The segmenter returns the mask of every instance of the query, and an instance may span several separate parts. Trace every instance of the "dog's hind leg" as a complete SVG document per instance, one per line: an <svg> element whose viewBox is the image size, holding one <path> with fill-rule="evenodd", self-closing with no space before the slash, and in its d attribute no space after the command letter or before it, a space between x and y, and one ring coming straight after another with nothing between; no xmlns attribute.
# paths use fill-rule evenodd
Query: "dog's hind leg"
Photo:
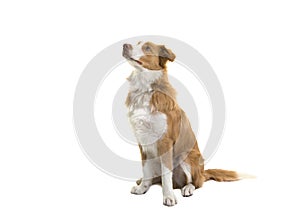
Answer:
<svg viewBox="0 0 300 214"><path fill-rule="evenodd" d="M181 187L181 192L182 196L186 197L190 197L189 196L193 195L193 191L195 190L195 186L192 183L191 167L190 164L187 163L183 161L180 165L186 177L186 184L182 189Z"/></svg>

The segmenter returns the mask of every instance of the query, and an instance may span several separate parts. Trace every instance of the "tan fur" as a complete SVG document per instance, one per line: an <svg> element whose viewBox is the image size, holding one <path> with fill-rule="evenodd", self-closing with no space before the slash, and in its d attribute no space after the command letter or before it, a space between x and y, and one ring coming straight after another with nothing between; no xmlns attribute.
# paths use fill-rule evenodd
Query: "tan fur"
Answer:
<svg viewBox="0 0 300 214"><path fill-rule="evenodd" d="M205 170L204 176L206 181L211 180L220 181L218 182L225 181L235 181L239 180L239 178L238 174L234 171L225 170L219 169L207 169L209 170Z"/></svg>
<svg viewBox="0 0 300 214"><path fill-rule="evenodd" d="M174 61L176 55L170 50L161 45L157 45L147 41L142 48L144 56L140 57L139 62L141 62L142 66L155 72L155 70L163 70L163 76L152 84L153 93L150 102L151 111L154 112L156 111L164 113L167 117L167 130L163 137L157 143L158 155L162 157L163 164L173 171L173 184L174 188L181 188L187 184L187 180L183 171L179 165L174 166L175 159L182 158L191 168L192 184L197 188L201 187L204 181L212 180L219 181L233 181L238 180L237 172L218 169L214 169L204 170L204 160L197 145L197 141L187 118L183 110L179 106L176 100L176 91L171 85L168 80L166 65L167 61ZM141 155L143 161L147 159L146 154L143 154L142 147L140 147ZM161 177L153 178L153 183L161 183ZM129 93L126 101L126 105L129 106L131 102ZM139 184L140 180L136 182Z"/></svg>
<svg viewBox="0 0 300 214"><path fill-rule="evenodd" d="M178 137L180 132L182 117L181 110L177 103L175 97L174 90L169 83L165 87L163 92L158 91L153 94L150 102L152 107L155 111L159 111L165 113L167 117L168 130L163 139L158 142L158 147L159 155L162 155L170 150L176 142L176 148L173 155L175 157L179 156L182 151L186 150L186 146L183 141L178 141ZM194 140L192 145L189 145L187 149L190 152L185 160L191 167L191 171L193 184L196 188L200 188L205 180L204 173L204 161L199 150L196 139L192 136ZM183 170L178 167L173 170L174 178L179 177ZM170 160L166 160L166 166L172 169L173 167ZM186 128L190 130L190 135L193 135L189 122L187 120ZM181 188L187 183L185 182L180 185L179 184L175 185L174 184L175 188ZM152 85L159 85L168 80L165 78L157 83Z"/></svg>
<svg viewBox="0 0 300 214"><path fill-rule="evenodd" d="M164 69L168 60L171 61L173 61L174 60L176 56L175 55L171 50L167 49L162 45L157 45L151 42L145 42L147 43L143 44L142 49L145 55L141 57L140 58L139 60L142 64L142 66L150 70L157 70Z"/></svg>
<svg viewBox="0 0 300 214"><path fill-rule="evenodd" d="M143 146L139 145L140 152L142 161L142 165L144 165L144 161L148 158L147 157L146 153L143 152L142 147Z"/></svg>

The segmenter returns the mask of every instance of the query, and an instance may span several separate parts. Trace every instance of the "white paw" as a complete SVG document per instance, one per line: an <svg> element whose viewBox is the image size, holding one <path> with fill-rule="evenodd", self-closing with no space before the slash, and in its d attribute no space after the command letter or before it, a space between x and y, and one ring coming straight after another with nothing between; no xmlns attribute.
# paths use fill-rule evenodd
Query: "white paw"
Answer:
<svg viewBox="0 0 300 214"><path fill-rule="evenodd" d="M187 197L193 195L193 191L195 190L195 186L192 184L188 184L182 188L181 191L182 196Z"/></svg>
<svg viewBox="0 0 300 214"><path fill-rule="evenodd" d="M149 188L150 187L148 187L144 185L140 185L132 187L131 192L132 194L136 194L138 195L146 193Z"/></svg>
<svg viewBox="0 0 300 214"><path fill-rule="evenodd" d="M174 194L166 196L163 197L163 204L167 206L173 206L177 204L177 200Z"/></svg>

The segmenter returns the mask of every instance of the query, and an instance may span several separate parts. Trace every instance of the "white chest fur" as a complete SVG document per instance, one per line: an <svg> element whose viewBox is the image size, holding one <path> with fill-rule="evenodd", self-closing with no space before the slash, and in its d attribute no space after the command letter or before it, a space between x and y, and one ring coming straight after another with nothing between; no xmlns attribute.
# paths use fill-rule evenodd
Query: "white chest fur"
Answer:
<svg viewBox="0 0 300 214"><path fill-rule="evenodd" d="M150 153L154 153L154 147L156 147L154 144L163 136L167 129L167 120L166 115L160 112L151 112L150 105L150 101L153 93L151 88L151 84L162 75L159 71L150 71L146 72L144 71L142 72L133 72L129 79L130 83L130 98L131 102L129 106L129 110L128 114L130 123L138 142L143 148L143 150L150 150L143 152Z"/></svg>

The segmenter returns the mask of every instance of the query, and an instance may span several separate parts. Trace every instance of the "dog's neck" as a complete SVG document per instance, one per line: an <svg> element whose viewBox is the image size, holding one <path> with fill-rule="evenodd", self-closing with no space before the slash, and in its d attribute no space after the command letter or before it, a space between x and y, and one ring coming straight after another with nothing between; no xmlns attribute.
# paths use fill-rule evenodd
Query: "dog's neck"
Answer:
<svg viewBox="0 0 300 214"><path fill-rule="evenodd" d="M137 91L141 93L146 92L152 91L152 84L157 81L165 75L163 70L149 70L145 68L141 69L141 68L134 70L131 74L127 79L129 82L130 86L129 91L132 92L137 92Z"/></svg>
<svg viewBox="0 0 300 214"><path fill-rule="evenodd" d="M176 100L176 92L175 90L169 82L168 79L167 71L165 70L154 70L156 71L145 69L142 70L140 69L136 70L135 69L127 79L129 82L129 97L128 95L127 100L126 102L128 106L131 101L131 96L133 96L139 94L147 93L151 93L154 91L160 92L165 94L172 98L172 99Z"/></svg>

